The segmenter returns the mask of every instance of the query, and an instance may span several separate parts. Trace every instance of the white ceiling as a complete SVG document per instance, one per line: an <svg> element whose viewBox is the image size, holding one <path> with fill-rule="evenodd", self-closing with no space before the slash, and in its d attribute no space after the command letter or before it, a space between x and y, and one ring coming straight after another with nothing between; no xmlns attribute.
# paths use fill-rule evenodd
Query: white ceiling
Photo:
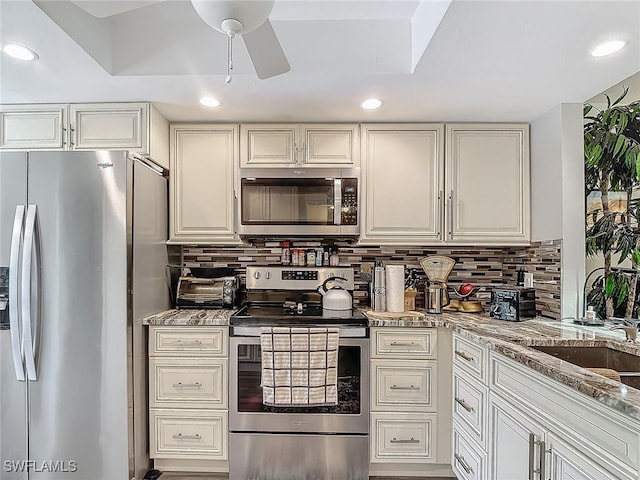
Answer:
<svg viewBox="0 0 640 480"><path fill-rule="evenodd" d="M188 0L167 0L159 3L112 1L107 6L96 0L86 0L94 10L115 5L124 12L102 18L93 16L68 0L37 0L43 9L29 0L0 0L0 43L17 42L33 47L40 55L36 63L24 63L0 53L0 103L52 103L134 101L151 101L171 121L531 121L562 102L582 102L640 71L640 0L572 0L566 1L532 0L487 1L483 0L277 0L269 18L292 68L288 73L265 80L257 79L242 41L234 42L234 78L226 85L226 37L202 22ZM626 49L609 57L593 58L588 53L597 42L615 37L628 41ZM378 111L362 112L358 103L373 95L385 101ZM200 107L197 99L206 94L216 96L223 104L215 109Z"/></svg>

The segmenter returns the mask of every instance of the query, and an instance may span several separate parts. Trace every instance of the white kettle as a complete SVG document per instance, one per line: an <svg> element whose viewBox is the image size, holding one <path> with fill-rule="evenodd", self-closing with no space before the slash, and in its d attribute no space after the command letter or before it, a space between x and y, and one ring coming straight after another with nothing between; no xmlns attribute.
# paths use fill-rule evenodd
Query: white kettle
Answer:
<svg viewBox="0 0 640 480"><path fill-rule="evenodd" d="M346 282L346 279L339 277L328 277L317 289L322 296L322 304L323 310L338 311L347 311L351 312L352 308L352 297L350 293L339 285L335 285L328 289L327 286L329 282L339 281Z"/></svg>

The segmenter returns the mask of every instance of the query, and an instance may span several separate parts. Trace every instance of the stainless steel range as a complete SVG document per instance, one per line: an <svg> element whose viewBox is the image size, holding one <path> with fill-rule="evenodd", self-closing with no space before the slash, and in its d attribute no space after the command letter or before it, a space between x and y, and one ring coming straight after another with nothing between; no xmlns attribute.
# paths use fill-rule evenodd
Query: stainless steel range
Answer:
<svg viewBox="0 0 640 480"><path fill-rule="evenodd" d="M331 311L322 308L322 297L317 289L332 277L340 277L340 288L353 291L353 272L352 268L326 267L247 267L247 302L231 316L229 449L231 479L291 480L308 479L368 480L369 448L369 345L367 319L359 310ZM273 326L338 327L337 403L326 406L268 406L264 404L261 384L262 356L260 341L261 328Z"/></svg>

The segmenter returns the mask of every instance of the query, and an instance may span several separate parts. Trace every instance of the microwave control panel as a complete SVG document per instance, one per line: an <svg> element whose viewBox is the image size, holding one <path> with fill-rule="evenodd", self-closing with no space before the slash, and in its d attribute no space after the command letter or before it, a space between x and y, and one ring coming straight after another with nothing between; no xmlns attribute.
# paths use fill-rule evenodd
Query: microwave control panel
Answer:
<svg viewBox="0 0 640 480"><path fill-rule="evenodd" d="M342 201L341 224L346 225L357 225L358 223L357 213L358 209L358 197L357 178L342 178Z"/></svg>

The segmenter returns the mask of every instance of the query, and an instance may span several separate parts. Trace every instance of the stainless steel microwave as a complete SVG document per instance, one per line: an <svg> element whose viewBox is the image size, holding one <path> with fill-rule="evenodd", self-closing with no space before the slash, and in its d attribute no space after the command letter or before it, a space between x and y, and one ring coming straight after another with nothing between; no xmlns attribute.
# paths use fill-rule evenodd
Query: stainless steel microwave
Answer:
<svg viewBox="0 0 640 480"><path fill-rule="evenodd" d="M303 236L308 235L323 236L327 235L342 236L359 235L359 169L284 169L254 169L241 171L240 176L239 203L239 233L246 236L257 235L263 236L276 235Z"/></svg>

